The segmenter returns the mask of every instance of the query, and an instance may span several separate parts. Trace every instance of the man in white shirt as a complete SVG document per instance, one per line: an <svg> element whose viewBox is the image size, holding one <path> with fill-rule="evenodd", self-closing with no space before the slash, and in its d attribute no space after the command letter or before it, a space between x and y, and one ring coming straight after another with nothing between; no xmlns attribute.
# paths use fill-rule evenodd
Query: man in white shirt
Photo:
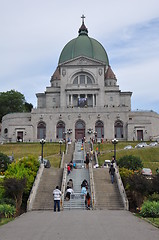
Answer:
<svg viewBox="0 0 159 240"><path fill-rule="evenodd" d="M58 186L57 185L55 190L53 190L54 204L54 212L56 212L56 206L58 208L58 212L60 212L60 205L61 191L60 191Z"/></svg>

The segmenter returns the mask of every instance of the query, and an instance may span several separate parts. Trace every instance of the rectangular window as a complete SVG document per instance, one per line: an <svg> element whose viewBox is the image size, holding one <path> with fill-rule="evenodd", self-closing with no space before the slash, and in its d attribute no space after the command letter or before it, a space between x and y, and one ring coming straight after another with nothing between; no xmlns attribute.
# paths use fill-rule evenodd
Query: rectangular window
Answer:
<svg viewBox="0 0 159 240"><path fill-rule="evenodd" d="M85 75L80 75L80 84L85 84Z"/></svg>

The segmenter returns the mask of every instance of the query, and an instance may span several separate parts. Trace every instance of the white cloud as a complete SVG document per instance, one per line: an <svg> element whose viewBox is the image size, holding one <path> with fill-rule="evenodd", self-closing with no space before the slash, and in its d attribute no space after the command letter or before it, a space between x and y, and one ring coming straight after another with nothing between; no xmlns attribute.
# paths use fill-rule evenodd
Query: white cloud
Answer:
<svg viewBox="0 0 159 240"><path fill-rule="evenodd" d="M1 4L0 13L1 30L0 47L0 69L0 91L6 91L12 89L20 91L24 94L28 102L32 102L36 106L36 100L35 93L40 92L44 92L46 87L50 84L50 77L54 71L58 63L59 56L63 48L68 41L78 36L78 30L81 24L80 16L84 13L87 16L85 22L89 32L89 36L98 40L105 48L108 54L112 68L117 76L119 85L121 90L133 91L132 106L137 108L137 103L145 109L152 103L152 109L156 107L156 103L159 99L157 95L159 69L158 71L159 58L158 54L159 50L158 34L159 20L159 0L128 0L115 0L109 1L101 0L97 1L87 0L76 1L72 0L67 1L63 0L59 1L55 0L33 0L16 0L12 1L8 0L0 0Z"/></svg>

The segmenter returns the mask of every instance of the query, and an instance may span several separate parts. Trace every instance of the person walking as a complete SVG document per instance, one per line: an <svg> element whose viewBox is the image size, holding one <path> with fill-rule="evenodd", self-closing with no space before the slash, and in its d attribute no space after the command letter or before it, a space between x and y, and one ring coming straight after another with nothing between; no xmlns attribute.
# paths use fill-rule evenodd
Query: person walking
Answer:
<svg viewBox="0 0 159 240"><path fill-rule="evenodd" d="M53 190L54 204L54 212L56 212L56 207L58 210L59 213L60 211L60 203L61 195L61 191L60 191L58 186L57 185L55 190Z"/></svg>
<svg viewBox="0 0 159 240"><path fill-rule="evenodd" d="M112 163L109 170L109 172L111 176L111 180L112 184L114 183L114 179L115 169Z"/></svg>

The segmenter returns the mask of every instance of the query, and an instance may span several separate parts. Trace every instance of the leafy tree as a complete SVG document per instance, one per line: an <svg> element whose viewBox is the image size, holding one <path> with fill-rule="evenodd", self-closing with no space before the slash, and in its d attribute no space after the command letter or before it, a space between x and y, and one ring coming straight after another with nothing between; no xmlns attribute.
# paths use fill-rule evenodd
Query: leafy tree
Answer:
<svg viewBox="0 0 159 240"><path fill-rule="evenodd" d="M140 208L143 202L144 198L148 196L148 195L152 193L152 181L144 176L140 174L134 174L132 175L126 179L125 178L127 189L127 194L128 198L132 201L128 202L130 203L130 208L137 209L135 208Z"/></svg>
<svg viewBox="0 0 159 240"><path fill-rule="evenodd" d="M3 116L9 113L20 112L30 112L33 106L25 101L25 99L24 95L19 92L14 90L9 90L11 91L4 92L0 92L0 121L1 121Z"/></svg>
<svg viewBox="0 0 159 240"><path fill-rule="evenodd" d="M7 196L10 196L14 198L16 203L16 214L19 215L23 198L23 194L25 193L28 197L33 184L39 165L39 163L37 159L35 157L29 156L17 161L11 163L5 173L4 184L4 186L6 193Z"/></svg>
<svg viewBox="0 0 159 240"><path fill-rule="evenodd" d="M21 179L11 178L7 178L9 179L5 179L4 183L4 187L7 195L13 197L15 199L16 207L16 214L17 216L20 215L20 211L22 202L22 200L24 189L26 185L26 178Z"/></svg>
<svg viewBox="0 0 159 240"><path fill-rule="evenodd" d="M10 162L10 160L8 156L2 153L0 153L0 172L2 173L6 171L8 167L8 165Z"/></svg>
<svg viewBox="0 0 159 240"><path fill-rule="evenodd" d="M126 168L130 170L133 170L134 171L142 168L143 166L141 159L138 157L131 155L127 156L127 155L122 157L117 161L119 162L117 162L120 168Z"/></svg>

